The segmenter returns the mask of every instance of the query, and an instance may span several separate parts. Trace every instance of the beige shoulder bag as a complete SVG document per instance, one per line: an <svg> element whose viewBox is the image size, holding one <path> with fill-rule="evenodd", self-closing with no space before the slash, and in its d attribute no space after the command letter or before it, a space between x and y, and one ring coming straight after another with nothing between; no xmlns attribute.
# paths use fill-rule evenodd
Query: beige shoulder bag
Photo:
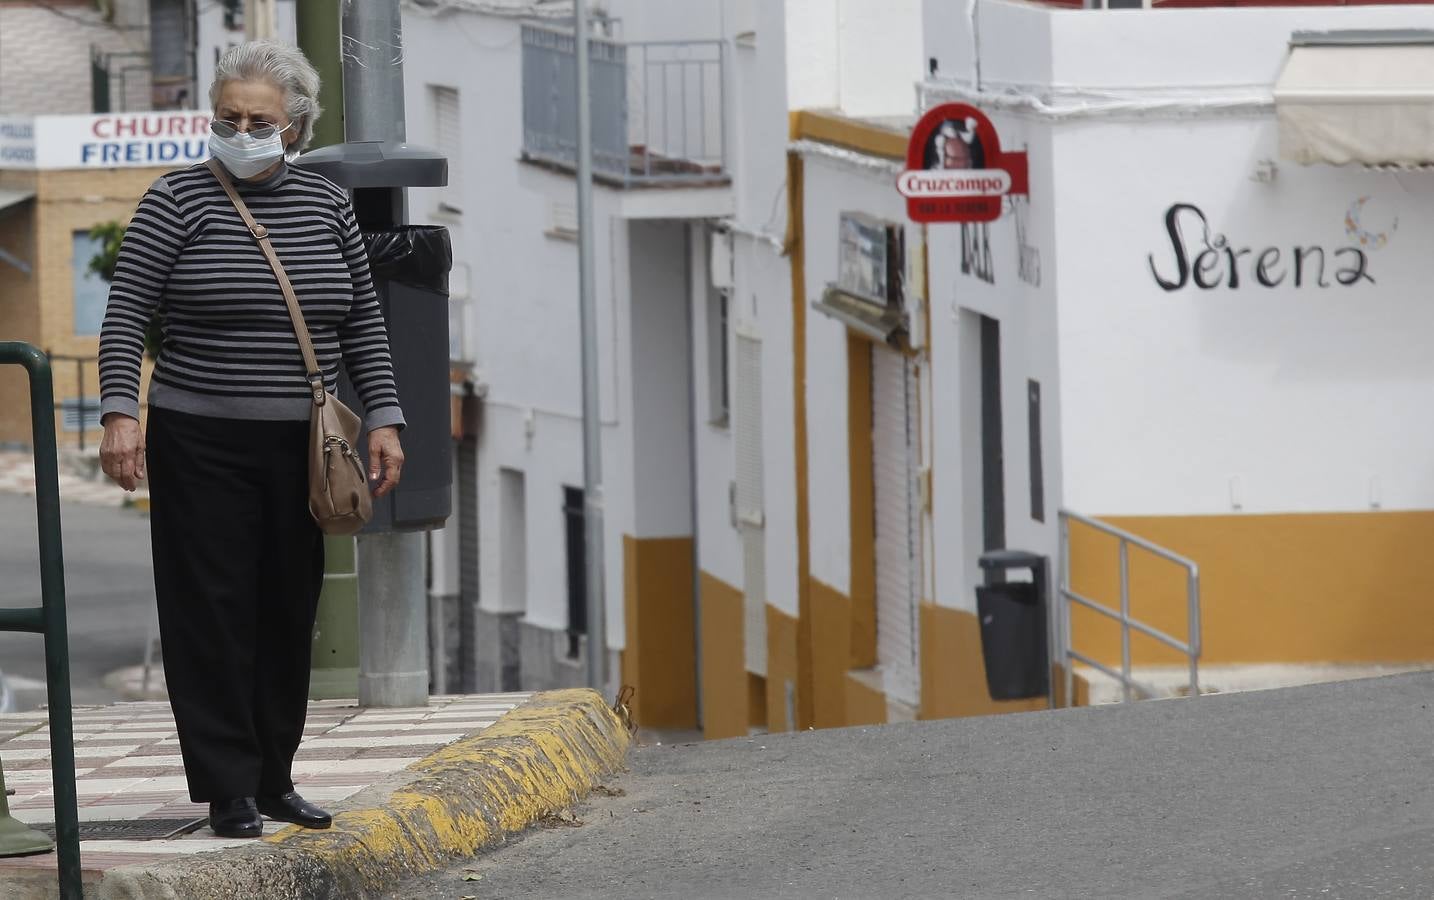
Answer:
<svg viewBox="0 0 1434 900"><path fill-rule="evenodd" d="M330 535L351 535L360 530L372 517L372 501L362 462L356 450L361 430L361 419L326 389L302 311L289 279L269 240L267 229L256 222L220 163L212 158L207 164L218 180L268 260L284 296L303 358L313 401L310 416L309 479L308 508L322 531Z"/></svg>

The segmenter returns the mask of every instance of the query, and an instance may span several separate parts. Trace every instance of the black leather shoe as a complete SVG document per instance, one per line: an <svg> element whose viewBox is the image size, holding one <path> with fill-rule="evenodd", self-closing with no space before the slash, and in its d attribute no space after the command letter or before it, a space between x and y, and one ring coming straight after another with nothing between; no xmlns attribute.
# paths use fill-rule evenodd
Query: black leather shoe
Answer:
<svg viewBox="0 0 1434 900"><path fill-rule="evenodd" d="M310 803L294 791L278 796L257 798L257 808L259 812L271 819L290 823L313 829L326 829L332 825L332 816L326 811Z"/></svg>
<svg viewBox="0 0 1434 900"><path fill-rule="evenodd" d="M263 822L254 799L248 797L210 803L210 825L217 836L228 838L250 838L263 836Z"/></svg>

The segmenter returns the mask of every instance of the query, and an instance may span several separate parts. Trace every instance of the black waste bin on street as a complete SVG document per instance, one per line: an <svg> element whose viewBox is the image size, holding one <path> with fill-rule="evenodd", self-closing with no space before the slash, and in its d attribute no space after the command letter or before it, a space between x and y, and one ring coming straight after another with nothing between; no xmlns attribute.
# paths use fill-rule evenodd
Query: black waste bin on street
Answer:
<svg viewBox="0 0 1434 900"><path fill-rule="evenodd" d="M365 531L390 528L400 530L440 527L450 513L452 479L450 409L448 278L452 262L452 249L447 228L430 225L403 225L362 231L379 300L386 321L400 399L409 425L401 435L406 459L400 488L375 505L375 520ZM367 441L360 447L367 463Z"/></svg>
<svg viewBox="0 0 1434 900"><path fill-rule="evenodd" d="M440 226L403 224L407 216L405 187L446 185L447 161L436 152L398 142L348 142L305 153L297 163L352 191L354 211L368 252L372 275L387 328L399 396L407 424L401 437L405 458L402 481L392 493L374 502L374 517L362 533L426 530L442 526L451 513L452 449L450 408L448 282L453 253L447 230ZM356 410L362 407L345 374L340 377L339 398ZM367 465L367 439L359 447Z"/></svg>
<svg viewBox="0 0 1434 900"><path fill-rule="evenodd" d="M978 618L980 622L983 654L989 693L993 700L1027 699L1049 695L1050 672L1046 593L1048 562L1046 556L1019 550L995 550L982 555L979 564L985 575L985 584L977 589ZM1021 569L1031 571L1031 581L1008 581L1006 572Z"/></svg>

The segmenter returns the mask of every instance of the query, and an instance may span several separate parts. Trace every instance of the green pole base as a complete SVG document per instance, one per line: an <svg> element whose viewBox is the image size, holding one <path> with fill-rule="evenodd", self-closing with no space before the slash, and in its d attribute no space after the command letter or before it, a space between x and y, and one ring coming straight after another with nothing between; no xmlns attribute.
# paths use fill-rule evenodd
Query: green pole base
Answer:
<svg viewBox="0 0 1434 900"><path fill-rule="evenodd" d="M326 537L324 541L325 563L325 578L319 601L313 639L309 699L357 699L359 659L356 547L355 539L351 537Z"/></svg>
<svg viewBox="0 0 1434 900"><path fill-rule="evenodd" d="M0 819L0 857L22 856L52 852L56 845L47 835L31 828L11 816L6 812Z"/></svg>
<svg viewBox="0 0 1434 900"><path fill-rule="evenodd" d="M359 670L356 666L352 668L316 668L311 671L309 697L312 700L351 699L356 700L358 695Z"/></svg>

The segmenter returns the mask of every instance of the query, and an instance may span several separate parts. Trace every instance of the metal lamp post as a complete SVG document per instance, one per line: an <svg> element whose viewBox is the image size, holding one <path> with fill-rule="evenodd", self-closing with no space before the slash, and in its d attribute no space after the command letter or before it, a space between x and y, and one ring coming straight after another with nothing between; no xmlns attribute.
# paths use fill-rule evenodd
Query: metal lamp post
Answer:
<svg viewBox="0 0 1434 900"><path fill-rule="evenodd" d="M581 338L583 440L586 543L587 667L589 686L602 693L606 689L607 667L604 589L603 516L600 407L594 263L589 21L587 0L575 0L576 89L577 93L577 213L579 236L579 283Z"/></svg>

